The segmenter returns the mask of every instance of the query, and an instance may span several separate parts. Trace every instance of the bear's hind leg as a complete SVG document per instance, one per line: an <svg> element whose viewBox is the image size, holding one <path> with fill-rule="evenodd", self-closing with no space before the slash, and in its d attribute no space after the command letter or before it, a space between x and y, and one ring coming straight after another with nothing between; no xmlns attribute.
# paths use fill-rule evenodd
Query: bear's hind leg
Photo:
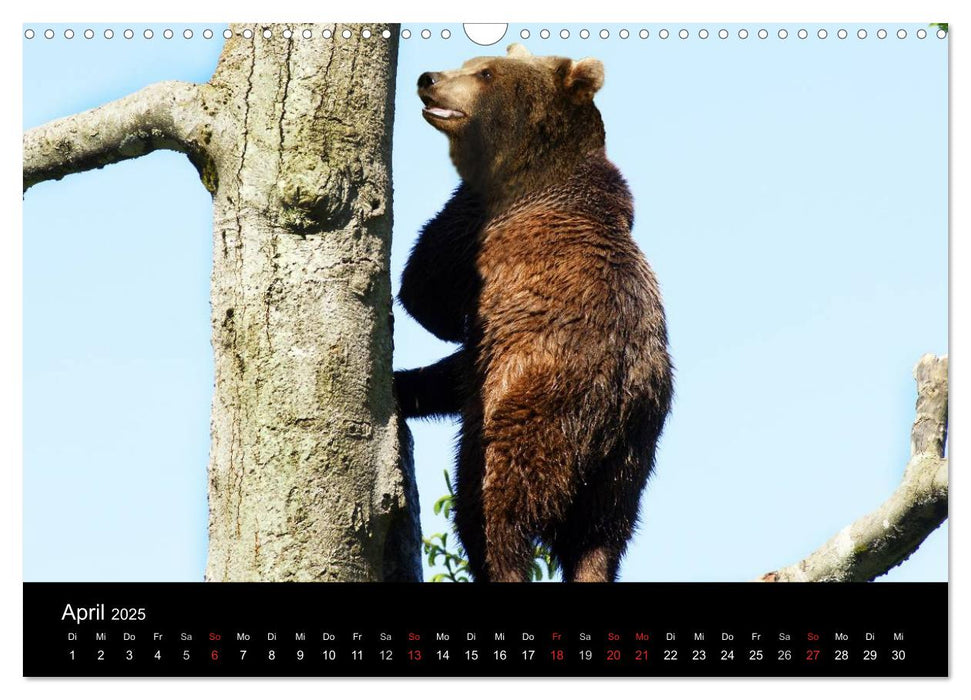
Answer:
<svg viewBox="0 0 971 700"><path fill-rule="evenodd" d="M521 523L487 512L485 533L486 541L486 561L489 580L499 582L527 582L531 580L531 574L534 550L532 537L523 530Z"/></svg>
<svg viewBox="0 0 971 700"><path fill-rule="evenodd" d="M558 417L547 412L543 403L524 392L514 400L508 399L493 410L486 432L485 469L482 498L486 540L486 558L491 580L527 582L531 580L536 538L549 529L552 523L561 522L569 506L575 486L569 445L566 441Z"/></svg>
<svg viewBox="0 0 971 700"><path fill-rule="evenodd" d="M460 473L458 477L456 502L454 518L455 529L465 551L473 581L478 582L488 582L492 580L489 575L486 556L486 535L482 513L481 488L477 494L473 486L467 483L463 483L464 476Z"/></svg>
<svg viewBox="0 0 971 700"><path fill-rule="evenodd" d="M586 550L577 554L572 552L566 556L558 556L562 567L564 581L575 582L612 582L616 580L620 561L623 551L611 546L604 545Z"/></svg>
<svg viewBox="0 0 971 700"><path fill-rule="evenodd" d="M523 443L515 439L510 442L497 440L490 443L485 452L485 469L482 490L482 500L486 551L485 555L489 580L501 582L528 582L531 578L533 547L533 531L531 513L535 504L536 494L530 494L529 475L524 468L528 459L517 448Z"/></svg>
<svg viewBox="0 0 971 700"><path fill-rule="evenodd" d="M553 552L561 563L564 581L589 582L612 582L616 580L620 563L637 524L641 493L653 462L653 446L646 447L634 442L623 445L620 451L600 464L586 479L586 484L580 489L563 523L557 530L550 544Z"/></svg>
<svg viewBox="0 0 971 700"><path fill-rule="evenodd" d="M455 530L465 550L470 572L475 582L486 582L490 581L486 561L486 538L482 488L484 472L484 459L481 435L480 421L476 419L476 411L467 411L462 427L455 481L456 492L454 518Z"/></svg>

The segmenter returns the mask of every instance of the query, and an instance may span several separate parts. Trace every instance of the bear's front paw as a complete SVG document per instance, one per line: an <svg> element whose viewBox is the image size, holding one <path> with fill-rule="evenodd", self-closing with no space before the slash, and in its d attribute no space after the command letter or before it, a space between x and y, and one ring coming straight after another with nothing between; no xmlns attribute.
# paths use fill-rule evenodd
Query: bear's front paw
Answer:
<svg viewBox="0 0 971 700"><path fill-rule="evenodd" d="M401 370L393 372L393 389L401 415L406 418L416 417L420 414L418 408L418 398L416 394L416 385L415 376L416 370Z"/></svg>

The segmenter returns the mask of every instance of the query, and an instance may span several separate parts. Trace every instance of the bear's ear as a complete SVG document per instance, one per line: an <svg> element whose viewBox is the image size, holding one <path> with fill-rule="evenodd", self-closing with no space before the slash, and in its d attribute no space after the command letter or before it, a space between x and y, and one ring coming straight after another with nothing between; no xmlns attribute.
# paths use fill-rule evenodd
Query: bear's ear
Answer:
<svg viewBox="0 0 971 700"><path fill-rule="evenodd" d="M507 57L516 58L528 58L533 55L521 44L517 43L512 43L507 48Z"/></svg>
<svg viewBox="0 0 971 700"><path fill-rule="evenodd" d="M571 61L564 78L564 86L569 92L574 102L581 103L587 101L591 101L595 93L604 85L604 69L601 61L594 58L585 58L579 61Z"/></svg>

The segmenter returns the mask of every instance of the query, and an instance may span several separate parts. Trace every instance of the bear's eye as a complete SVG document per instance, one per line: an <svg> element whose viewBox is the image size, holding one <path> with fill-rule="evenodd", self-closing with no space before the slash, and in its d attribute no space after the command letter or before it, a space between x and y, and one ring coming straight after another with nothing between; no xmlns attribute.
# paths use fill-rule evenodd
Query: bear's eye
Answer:
<svg viewBox="0 0 971 700"><path fill-rule="evenodd" d="M487 68L479 71L478 76L485 80L491 80L493 76L491 70Z"/></svg>

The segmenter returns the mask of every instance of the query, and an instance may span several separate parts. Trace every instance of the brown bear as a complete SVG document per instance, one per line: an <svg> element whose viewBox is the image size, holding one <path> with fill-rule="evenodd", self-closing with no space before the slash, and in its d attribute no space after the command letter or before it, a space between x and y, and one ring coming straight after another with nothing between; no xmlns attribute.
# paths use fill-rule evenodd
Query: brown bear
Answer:
<svg viewBox="0 0 971 700"><path fill-rule="evenodd" d="M462 415L456 481L455 523L475 581L529 581L536 539L550 545L567 581L613 581L638 517L640 496L653 466L656 445L672 399L672 375L664 315L656 278L632 238L633 201L625 180L605 155L605 128L593 98L605 79L601 61L532 56L520 45L511 45L506 56L474 58L457 70L423 73L417 82L426 120L449 138L451 159L463 181L443 210L424 227L404 270L399 298L405 309L435 336L462 344L461 350L429 367L394 373L399 400L405 417Z"/></svg>

